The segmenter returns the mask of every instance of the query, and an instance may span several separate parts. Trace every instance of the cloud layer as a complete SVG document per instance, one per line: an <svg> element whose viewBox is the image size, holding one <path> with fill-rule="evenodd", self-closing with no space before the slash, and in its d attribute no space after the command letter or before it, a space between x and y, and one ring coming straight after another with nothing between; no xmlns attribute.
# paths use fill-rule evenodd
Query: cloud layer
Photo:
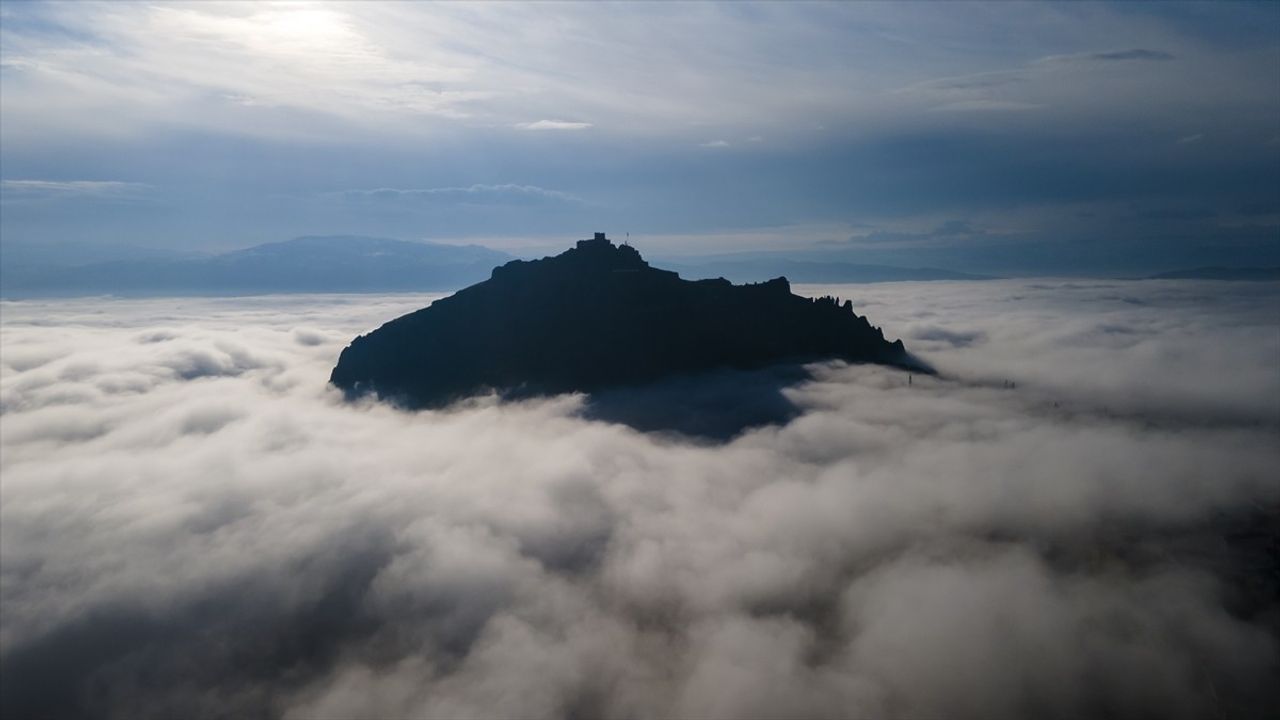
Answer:
<svg viewBox="0 0 1280 720"><path fill-rule="evenodd" d="M955 218L989 230L985 238L936 238L930 250L885 247L850 261L982 273L1143 275L1203 265L1279 265L1280 94L1274 85L1280 7L1274 4L886 3L567 3L563 4L343 2L236 3L207 0L197 3L8 3L0 13L0 70L5 96L0 133L2 175L0 236L28 244L83 242L213 252L306 235L341 234L501 243L505 249L563 243L567 232L609 231L672 246L682 236L684 255L751 249L720 244L726 234L767 236L768 250L812 250L805 237L814 227L834 227L819 240L844 240L858 226L885 234L913 234ZM343 193L352 190L406 190L370 203ZM531 195L520 188L542 188L571 197Z"/></svg>
<svg viewBox="0 0 1280 720"><path fill-rule="evenodd" d="M486 398L442 412L406 414L374 403L348 406L323 384L337 352L353 336L430 299L404 296L5 303L0 350L2 693L5 713L126 716L443 717L789 717L1260 716L1276 702L1275 563L1262 551L1280 498L1275 313L1280 296L1274 285L1160 282L1095 284L996 282L808 288L841 295L942 370L939 379L830 363L812 367L813 380L785 391L799 416L716 444L582 418L584 399L572 396L504 404Z"/></svg>

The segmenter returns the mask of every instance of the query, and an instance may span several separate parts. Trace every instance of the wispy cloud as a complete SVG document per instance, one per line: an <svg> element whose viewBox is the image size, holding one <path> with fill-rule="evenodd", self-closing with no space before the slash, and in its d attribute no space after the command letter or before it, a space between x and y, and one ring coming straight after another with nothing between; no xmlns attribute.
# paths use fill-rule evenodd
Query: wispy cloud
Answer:
<svg viewBox="0 0 1280 720"><path fill-rule="evenodd" d="M818 244L831 247L848 246L884 246L917 247L995 239L1000 239L1004 233L992 231L967 220L957 219L948 219L924 231L869 228L868 232L853 235L843 240L828 240Z"/></svg>
<svg viewBox="0 0 1280 720"><path fill-rule="evenodd" d="M594 124L587 122L582 122L559 120L547 120L545 119L534 122L517 123L515 127L526 130L582 130L592 128Z"/></svg>
<svg viewBox="0 0 1280 720"><path fill-rule="evenodd" d="M995 71L1008 55L982 52L987 32L955 13L923 25L914 12L859 3L836 6L761 6L746 14L719 5L612 6L606 10L587 4L540 8L484 4L362 3L232 4L210 2L184 5L98 4L15 6L5 28L6 116L10 126L26 113L40 117L18 126L35 133L55 122L87 134L122 128L135 133L157 125L212 127L256 134L329 134L357 128L421 133L455 125L535 131L579 131L606 126L610 132L675 135L690 143L690 127L729 127L748 116L771 136L800 127L855 119L898 127L893 88L910 87L913 93L1013 92L1013 86L1037 85L1023 67ZM1151 66L1175 57L1176 36L1167 48L1115 46L1115 38L1136 35L1150 22L1144 17L1089 19L1063 10L1072 32L1048 31L1036 23L1036 40L1068 51L1047 60ZM963 63L952 53L903 51L936 37L965 38ZM1064 105L1047 99L998 95L934 97L935 105L979 100ZM1023 8L1003 12L998 33L1022 29L1039 12ZM1072 51L1091 26L1117 29L1093 40L1108 50ZM1070 98L1077 106L1114 102L1105 93ZM1038 87L1026 92L1052 95L1053 88ZM776 62L782 46L792 60ZM661 24L660 43L650 29Z"/></svg>
<svg viewBox="0 0 1280 720"><path fill-rule="evenodd" d="M353 198L384 200L411 199L452 200L463 202L500 202L504 200L527 200L532 199L565 202L582 202L581 198L571 193L548 189L532 185L510 184L474 184L469 186L426 188L394 188L386 187L363 189L351 189L327 194Z"/></svg>
<svg viewBox="0 0 1280 720"><path fill-rule="evenodd" d="M1175 144L1189 144L1198 142L1202 140L1204 136L1201 132L1194 134L1182 137L1177 140Z"/></svg>
<svg viewBox="0 0 1280 720"><path fill-rule="evenodd" d="M1017 70L1008 70L979 73L959 76L938 78L917 83L895 90L896 94L906 94L924 92L982 90L996 88L1025 82L1029 79L1025 72Z"/></svg>
<svg viewBox="0 0 1280 720"><path fill-rule="evenodd" d="M933 111L944 112L983 112L1024 111L1045 107L1041 104L1007 100L983 99L976 99L943 104L932 108Z"/></svg>
<svg viewBox="0 0 1280 720"><path fill-rule="evenodd" d="M1047 56L1037 61L1043 63L1091 61L1106 62L1142 61L1168 61L1176 59L1175 55L1167 52L1138 48L1121 50Z"/></svg>
<svg viewBox="0 0 1280 720"><path fill-rule="evenodd" d="M731 145L728 141L721 139L717 139L704 142L699 144L700 147L709 148L726 148Z"/></svg>
<svg viewBox="0 0 1280 720"><path fill-rule="evenodd" d="M1176 59L1174 55L1166 52L1138 48L1103 52L1084 52L1043 57L1014 68L938 78L919 82L897 89L893 94L935 103L931 110L966 112L1032 110L1050 105L1084 107L1097 101L1086 94L1079 97L1072 97L1076 88L1097 88L1099 64L1132 61L1164 61ZM1140 64L1128 72L1143 73Z"/></svg>
<svg viewBox="0 0 1280 720"><path fill-rule="evenodd" d="M26 179L0 180L0 192L5 200L20 199L92 198L117 199L130 199L139 197L152 189L150 185L143 183L119 181L82 180L58 181Z"/></svg>

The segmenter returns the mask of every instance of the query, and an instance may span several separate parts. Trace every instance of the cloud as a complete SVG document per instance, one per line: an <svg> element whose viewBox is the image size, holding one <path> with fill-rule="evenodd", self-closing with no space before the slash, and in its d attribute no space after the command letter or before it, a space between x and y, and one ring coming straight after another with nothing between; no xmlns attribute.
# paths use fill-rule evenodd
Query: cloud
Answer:
<svg viewBox="0 0 1280 720"><path fill-rule="evenodd" d="M1111 61L1127 61L1132 60L1165 61L1174 60L1175 56L1167 52L1142 49L1132 49L1126 50L1094 53L1088 56L1092 60Z"/></svg>
<svg viewBox="0 0 1280 720"><path fill-rule="evenodd" d="M79 198L112 199L132 199L144 194L153 188L148 184L134 182L87 180L59 181L25 179L21 180L0 180L0 191L6 201L17 200Z"/></svg>
<svg viewBox="0 0 1280 720"><path fill-rule="evenodd" d="M922 341L926 343L937 342L946 344L952 347L966 347L985 342L988 338L983 331L960 331L934 326L926 326L915 329L911 335L911 339Z"/></svg>
<svg viewBox="0 0 1280 720"><path fill-rule="evenodd" d="M972 112L995 111L1022 111L1038 109L1045 106L1041 104L1007 100L979 99L975 100L961 101L936 106L933 110L943 112Z"/></svg>
<svg viewBox="0 0 1280 720"><path fill-rule="evenodd" d="M581 198L570 193L530 185L510 184L474 184L469 186L429 188L389 188L353 189L341 191L337 195L346 199L369 200L403 200L436 202L491 203L540 201L568 202L573 203L582 202Z"/></svg>
<svg viewBox="0 0 1280 720"><path fill-rule="evenodd" d="M1175 60L1176 56L1168 52L1137 48L1132 49L1048 56L1036 61L1040 63L1061 63L1086 61L1091 62L1159 61L1168 61Z"/></svg>
<svg viewBox="0 0 1280 720"><path fill-rule="evenodd" d="M670 132L693 121L762 115L791 116L815 105L813 71L844 54L830 28L812 49L810 67L790 69L759 62L761 39L776 43L782 32L799 39L822 24L809 13L771 9L757 19L719 9L562 7L551 15L533 10L334 2L321 5L266 5L247 8L226 2L187 6L96 6L72 13L56 7L22 9L6 29L6 98L20 98L23 112L8 110L7 119L24 121L22 131L44 136L36 118L56 118L60 131L95 136L104 133L137 136L157 127L200 127L270 137L349 138L354 131L413 137L448 127L511 127L533 131L574 131L606 124L613 132ZM105 107L114 111L90 124L79 113ZM563 118L566 106L590 121ZM665 29L660 42L651 30L659 24ZM714 43L707 38L709 26L719 31ZM776 14L789 22L768 22Z"/></svg>
<svg viewBox="0 0 1280 720"><path fill-rule="evenodd" d="M1073 114L1077 128L1097 111L1110 118L1123 112L1137 94L1148 94L1151 100L1163 103L1173 98L1165 93L1174 77L1167 68L1153 67L1162 63L1141 61L1169 61L1177 59L1171 52L1135 48L1114 51L1069 53L1047 56L1004 69L929 79L900 87L891 94L908 100L926 102L931 110L949 112L1024 111L1047 107L1057 108L1056 120ZM1124 102L1116 102L1119 97L1129 98Z"/></svg>
<svg viewBox="0 0 1280 720"><path fill-rule="evenodd" d="M700 147L709 148L726 148L730 146L730 143L722 139L717 139L704 142L699 144Z"/></svg>
<svg viewBox="0 0 1280 720"><path fill-rule="evenodd" d="M1019 8L977 24L969 14L954 10L924 19L914 9L853 4L837 7L779 5L744 14L725 7L562 6L551 12L509 7L352 3L240 5L211 2L187 6L101 5L70 10L57 6L14 7L5 34L7 120L25 132L51 141L66 132L142 134L157 128L211 127L236 134L349 138L360 131L403 139L449 127L581 130L595 126L638 137L659 133L686 139L690 127L737 126L745 116L780 137L814 125L899 130L916 109L900 107L891 90L913 84L932 91L1022 89L1048 97L999 99L1114 112L1127 106L1108 93L1048 88L1032 66L992 70L1010 61L1000 42L1014 35L1028 38L1028 46L1063 48L1050 64L1153 66L1194 46L1214 63L1227 62L1241 44L1204 28L1170 23L1158 8L1132 12L1070 8L1054 11L1051 23L1036 8ZM1207 90L1193 76L1181 76L1181 97L1250 97L1254 82L1238 75ZM1265 11L1234 8L1214 14L1257 34ZM1125 40L1158 34L1162 48L1127 47ZM1160 98L1160 86L1144 82L1142 88ZM919 82L946 73L953 78Z"/></svg>
<svg viewBox="0 0 1280 720"><path fill-rule="evenodd" d="M1261 200L1269 167L1255 147L1274 136L1273 47L1269 9L1243 4L1214 7L1213 22L1183 23L1158 7L1019 6L980 22L958 8L926 16L908 4L763 4L750 13L715 4L506 6L493 4L334 2L317 4L17 3L7 10L0 51L5 97L3 136L5 177L95 179L138 180L155 184L155 207L121 203L103 212L67 212L34 203L3 215L4 236L41 244L73 238L128 245L142 238L194 250L332 232L415 237L429 224L433 237L547 237L570 224L565 207L539 206L526 212L415 212L415 208L316 200L325 189L455 188L514 179L563 191L592 187L593 218L649 235L836 224L859 216L902 225L934 213L981 215L1053 243L1066 238L1094 237L1100 247L1145 245L1146 258L1195 255L1195 264L1234 262L1212 223L1199 223L1171 237L1167 228L1078 219L1078 205L1140 195L1174 206L1191 197L1218 210ZM1161 147L1192 131L1206 134L1218 152L1168 167ZM1182 62L1098 60L1036 64L1037 48L1073 57L1176 55ZM1084 269L1099 270L1140 252L1077 252ZM734 163L709 163L700 142L730 142ZM929 263L1000 272L1002 265L967 257ZM766 137L770 152L738 152ZM224 168L232 156L244 159L235 173Z"/></svg>
<svg viewBox="0 0 1280 720"><path fill-rule="evenodd" d="M957 219L951 219L942 223L929 233L933 237L969 236L986 234L985 230L976 227L969 221Z"/></svg>
<svg viewBox="0 0 1280 720"><path fill-rule="evenodd" d="M1274 557L1279 379L1274 372L1276 287L1265 283L1000 281L802 288L812 294L836 292L941 369L936 379L870 366L816 363L811 381L780 390L795 416L721 441L695 440L586 418L588 400L574 395L504 404L484 397L439 412L405 413L373 402L348 405L324 381L346 340L431 301L430 295L5 302L0 350L0 601L4 715L375 717L1022 717L1032 714L1198 717L1222 714L1263 717L1275 706Z"/></svg>
<svg viewBox="0 0 1280 720"><path fill-rule="evenodd" d="M1194 134L1182 137L1177 140L1175 144L1189 144L1201 141L1204 136L1200 133Z"/></svg>
<svg viewBox="0 0 1280 720"><path fill-rule="evenodd" d="M862 245L920 247L952 244L958 241L970 241L1001 238L1000 234L991 232L966 220L958 219L949 219L928 230L920 232L874 229L859 235L853 235L845 240L829 241L822 244L827 246Z"/></svg>
<svg viewBox="0 0 1280 720"><path fill-rule="evenodd" d="M527 130L579 130L592 128L594 124L587 122L579 122L559 120L541 120L534 122L517 123L515 127Z"/></svg>
<svg viewBox="0 0 1280 720"><path fill-rule="evenodd" d="M978 73L961 76L939 78L914 84L894 91L899 94L927 91L953 91L984 90L1029 82L1030 79L1025 72L1017 70Z"/></svg>

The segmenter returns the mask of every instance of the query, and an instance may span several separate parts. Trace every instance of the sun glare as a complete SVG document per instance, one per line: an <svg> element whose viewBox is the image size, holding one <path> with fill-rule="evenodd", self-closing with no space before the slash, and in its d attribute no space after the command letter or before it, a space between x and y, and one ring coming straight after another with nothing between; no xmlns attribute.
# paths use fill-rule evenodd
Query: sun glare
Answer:
<svg viewBox="0 0 1280 720"><path fill-rule="evenodd" d="M282 3L272 6L264 12L257 14L255 18L267 40L292 49L330 48L345 44L355 38L344 14L310 4Z"/></svg>

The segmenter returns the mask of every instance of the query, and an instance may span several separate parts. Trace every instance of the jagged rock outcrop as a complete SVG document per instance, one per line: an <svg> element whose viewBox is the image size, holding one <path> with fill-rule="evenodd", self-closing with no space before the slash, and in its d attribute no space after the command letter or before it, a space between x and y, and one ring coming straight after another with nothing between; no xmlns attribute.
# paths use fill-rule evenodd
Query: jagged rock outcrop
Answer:
<svg viewBox="0 0 1280 720"><path fill-rule="evenodd" d="M683 281L676 273L653 268L629 245L616 246L599 234L562 254L533 261L513 261L494 269L490 278L356 338L342 353L330 381L351 397L371 393L412 408L438 407L463 397L493 389L509 394L536 394L599 390L721 368L752 369L783 362L828 358L916 367L900 341L887 342L880 330L833 298L810 299L792 294L784 277L753 285L734 285L726 280Z"/></svg>

